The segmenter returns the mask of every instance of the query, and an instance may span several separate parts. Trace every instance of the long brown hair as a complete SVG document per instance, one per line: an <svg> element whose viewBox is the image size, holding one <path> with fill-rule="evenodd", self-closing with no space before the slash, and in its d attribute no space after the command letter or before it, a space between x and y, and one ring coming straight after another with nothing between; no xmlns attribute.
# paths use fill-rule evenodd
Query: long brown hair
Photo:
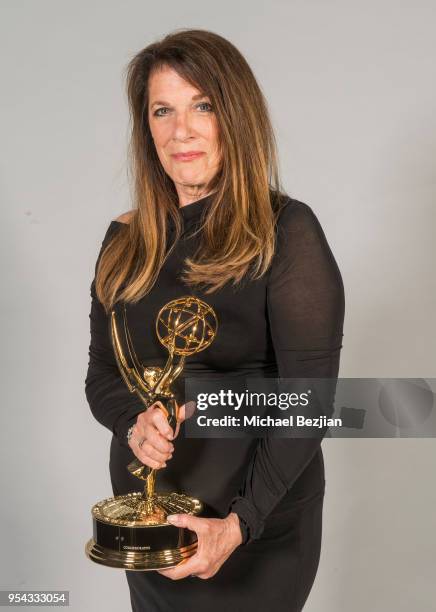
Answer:
<svg viewBox="0 0 436 612"><path fill-rule="evenodd" d="M116 301L137 302L151 289L170 250L166 242L168 215L173 219L176 231L175 240L179 238L182 229L178 206L178 198L174 183L164 171L156 152L148 121L148 80L152 71L163 66L171 67L183 78L209 97L217 119L222 165L208 186L213 198L205 219L198 249L194 257L185 259L184 280L189 285L201 284L206 294L215 291L231 280L236 285L247 273L253 279L261 277L270 266L275 246L275 225L282 194L280 189L276 145L265 99L248 63L234 45L216 33L197 29L182 29L171 33L137 53L127 66L127 89L131 126L129 157L134 190L133 195L134 203L132 221L116 233L101 254L96 277L96 293L107 312Z"/></svg>

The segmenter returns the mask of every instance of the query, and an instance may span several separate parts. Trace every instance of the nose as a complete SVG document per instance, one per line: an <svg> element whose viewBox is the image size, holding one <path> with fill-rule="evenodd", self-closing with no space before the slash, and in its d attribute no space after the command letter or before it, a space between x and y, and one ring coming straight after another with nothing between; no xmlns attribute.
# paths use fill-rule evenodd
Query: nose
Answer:
<svg viewBox="0 0 436 612"><path fill-rule="evenodd" d="M173 137L176 140L185 140L192 135L192 127L188 110L184 111L180 111L175 114Z"/></svg>

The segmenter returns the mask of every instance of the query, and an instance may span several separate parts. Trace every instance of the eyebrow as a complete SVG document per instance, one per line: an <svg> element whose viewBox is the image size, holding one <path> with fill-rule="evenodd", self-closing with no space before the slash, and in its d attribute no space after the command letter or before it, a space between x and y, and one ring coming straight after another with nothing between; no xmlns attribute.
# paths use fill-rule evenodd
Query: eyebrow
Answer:
<svg viewBox="0 0 436 612"><path fill-rule="evenodd" d="M156 105L169 106L171 106L168 102L159 100L152 102L151 107L152 107ZM195 101L203 98L208 97L207 94L200 93L193 96L192 97L192 101Z"/></svg>

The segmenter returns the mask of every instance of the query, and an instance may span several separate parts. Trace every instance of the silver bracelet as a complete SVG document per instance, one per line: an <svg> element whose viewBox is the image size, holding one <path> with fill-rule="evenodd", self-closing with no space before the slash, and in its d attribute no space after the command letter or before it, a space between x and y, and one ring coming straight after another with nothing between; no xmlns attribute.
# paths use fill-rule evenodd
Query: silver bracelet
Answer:
<svg viewBox="0 0 436 612"><path fill-rule="evenodd" d="M129 442L133 432L133 427L135 426L130 426L128 430L127 431L127 441Z"/></svg>

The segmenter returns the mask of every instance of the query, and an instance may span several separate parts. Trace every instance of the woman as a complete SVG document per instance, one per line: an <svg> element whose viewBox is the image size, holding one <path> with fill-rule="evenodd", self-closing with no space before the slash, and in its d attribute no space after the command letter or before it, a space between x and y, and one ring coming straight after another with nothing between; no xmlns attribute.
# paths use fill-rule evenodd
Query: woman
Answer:
<svg viewBox="0 0 436 612"><path fill-rule="evenodd" d="M87 398L95 418L112 431L110 471L114 496L144 488L125 468L134 457L159 470L158 485L162 490L179 490L202 500L208 512L199 517L175 515L168 520L197 532L198 553L176 568L155 572L126 571L133 611L220 610L227 603L235 610L301 611L313 584L319 561L325 480L320 438L300 439L190 439L184 436L185 405L174 438L156 404L145 411L137 397L129 393L117 367L108 332L108 312L115 302L125 302L134 346L143 365L164 365L167 355L154 332L155 316L164 304L182 295L193 294L211 305L219 317L219 333L209 348L187 359L184 376L204 376L337 378L344 316L344 293L341 275L318 220L309 206L285 195L280 191L273 134L264 98L246 60L232 44L216 34L198 29L174 33L138 53L129 64L127 83L132 122L131 156L135 188L135 208L110 223L101 249L92 286L90 362L86 382Z"/></svg>

